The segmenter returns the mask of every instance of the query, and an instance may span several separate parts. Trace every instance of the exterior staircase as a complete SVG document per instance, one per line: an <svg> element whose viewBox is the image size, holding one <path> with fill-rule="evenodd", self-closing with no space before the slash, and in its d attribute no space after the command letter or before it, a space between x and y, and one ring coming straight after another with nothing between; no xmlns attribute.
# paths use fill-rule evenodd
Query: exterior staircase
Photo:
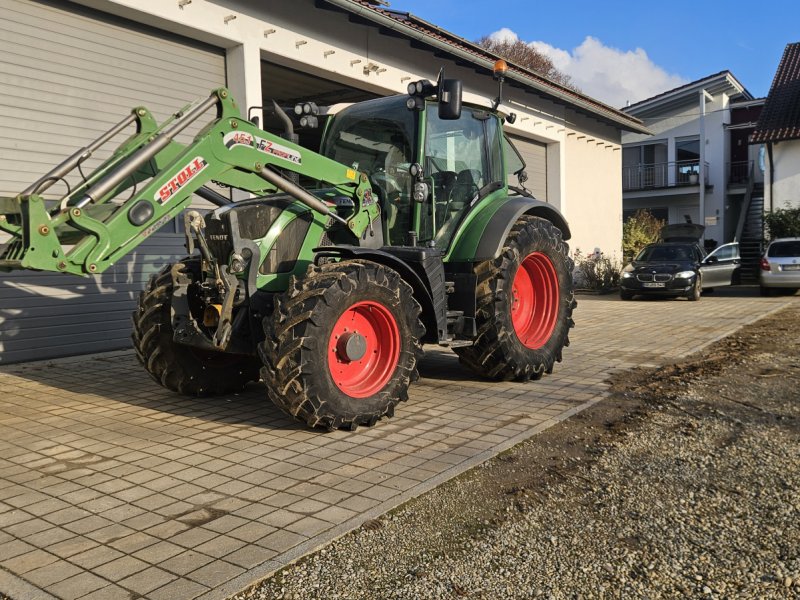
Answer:
<svg viewBox="0 0 800 600"><path fill-rule="evenodd" d="M742 212L737 230L737 238L739 242L741 261L741 284L757 284L760 259L762 253L763 231L764 190L763 183L753 183L747 194L742 205Z"/></svg>

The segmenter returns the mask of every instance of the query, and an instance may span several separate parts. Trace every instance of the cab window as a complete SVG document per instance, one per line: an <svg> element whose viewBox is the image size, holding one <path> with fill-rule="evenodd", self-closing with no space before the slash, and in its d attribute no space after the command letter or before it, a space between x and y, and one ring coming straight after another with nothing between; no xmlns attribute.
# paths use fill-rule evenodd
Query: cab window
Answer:
<svg viewBox="0 0 800 600"><path fill-rule="evenodd" d="M484 113L467 108L462 109L462 117L457 120L440 120L436 104L429 104L426 110L426 135L424 171L431 185L431 192L435 222L435 240L438 247L446 247L455 232L455 228L461 216L469 207L481 188L494 179L485 143L487 122L494 121Z"/></svg>
<svg viewBox="0 0 800 600"><path fill-rule="evenodd" d="M322 148L323 155L368 175L373 189L376 193L384 215L384 237L387 244L403 245L412 227L412 193L413 181L408 172L410 166L414 160L417 122L415 113L407 109L403 95L393 98L367 101L346 109L334 117Z"/></svg>

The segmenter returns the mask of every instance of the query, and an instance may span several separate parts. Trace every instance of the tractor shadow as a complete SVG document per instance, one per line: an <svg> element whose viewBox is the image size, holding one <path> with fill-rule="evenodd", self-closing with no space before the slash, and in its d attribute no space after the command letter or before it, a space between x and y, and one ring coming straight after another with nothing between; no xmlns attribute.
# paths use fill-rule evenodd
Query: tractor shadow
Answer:
<svg viewBox="0 0 800 600"><path fill-rule="evenodd" d="M489 381L482 378L461 364L458 357L452 350L434 345L425 345L424 350L424 355L418 366L421 382L425 380L436 380L453 382L458 381Z"/></svg>
<svg viewBox="0 0 800 600"><path fill-rule="evenodd" d="M94 355L8 366L0 372L47 387L43 392L52 397L62 391L65 405L73 404L77 398L82 402L114 410L114 403L123 403L134 410L122 409L138 422L149 416L164 422L162 415L166 414L223 425L237 425L267 430L306 431L310 429L284 413L268 399L263 383L251 382L241 392L212 397L199 398L183 396L165 389L150 378L129 350L106 355ZM15 390L13 385L5 391L13 395ZM61 402L55 397L51 402L57 405Z"/></svg>
<svg viewBox="0 0 800 600"><path fill-rule="evenodd" d="M268 398L263 382L251 382L240 392L213 397L197 398L182 396L165 389L151 379L130 350L10 365L3 367L0 374L14 377L20 383L4 382L6 394L31 396L30 387L25 382L35 383L41 393L53 398L42 410L49 410L62 404L66 407L77 401L114 411L116 402L126 405L134 410L122 409L138 421L149 416L164 422L162 415L170 415L222 425L236 425L267 430L322 432L324 430L312 430L277 408ZM415 387L429 385L437 386L437 382L474 382L485 381L461 365L456 355L451 350L429 345L419 367L421 380L411 385L412 395Z"/></svg>

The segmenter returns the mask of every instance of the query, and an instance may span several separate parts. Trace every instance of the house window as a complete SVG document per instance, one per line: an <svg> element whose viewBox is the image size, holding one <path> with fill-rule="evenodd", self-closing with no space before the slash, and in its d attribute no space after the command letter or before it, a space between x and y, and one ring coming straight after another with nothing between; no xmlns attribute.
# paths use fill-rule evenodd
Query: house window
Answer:
<svg viewBox="0 0 800 600"><path fill-rule="evenodd" d="M700 145L699 138L676 139L675 143L676 153L676 183L681 184L688 184L697 183L697 176L699 173L700 151Z"/></svg>
<svg viewBox="0 0 800 600"><path fill-rule="evenodd" d="M680 162L687 161L692 161L699 162L700 156L699 138L692 138L694 139L676 140L676 160Z"/></svg>
<svg viewBox="0 0 800 600"><path fill-rule="evenodd" d="M668 170L667 159L667 141L662 141L623 148L623 190L666 187L667 183L667 174Z"/></svg>

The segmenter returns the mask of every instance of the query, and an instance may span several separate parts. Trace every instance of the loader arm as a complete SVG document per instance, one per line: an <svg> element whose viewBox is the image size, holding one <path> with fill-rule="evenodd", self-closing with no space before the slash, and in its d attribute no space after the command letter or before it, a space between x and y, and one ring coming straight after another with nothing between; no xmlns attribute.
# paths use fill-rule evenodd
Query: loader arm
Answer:
<svg viewBox="0 0 800 600"><path fill-rule="evenodd" d="M207 98L185 107L158 127L147 109L137 106L129 116L89 145L81 149L14 198L0 198L0 229L12 237L0 250L0 270L31 269L86 275L102 273L189 206L193 194L210 181L255 194L267 194L280 190L328 218L328 223L343 222L356 237L362 234L379 212L366 175L258 128L243 118L227 88L218 88ZM137 131L121 144L104 163L85 176L84 181L62 197L45 199L44 192L71 172L112 137L134 123ZM181 144L173 138L213 109L213 117L190 144ZM325 183L328 189L315 195L283 175L287 170ZM346 220L336 214L334 204L344 196L354 204Z"/></svg>

